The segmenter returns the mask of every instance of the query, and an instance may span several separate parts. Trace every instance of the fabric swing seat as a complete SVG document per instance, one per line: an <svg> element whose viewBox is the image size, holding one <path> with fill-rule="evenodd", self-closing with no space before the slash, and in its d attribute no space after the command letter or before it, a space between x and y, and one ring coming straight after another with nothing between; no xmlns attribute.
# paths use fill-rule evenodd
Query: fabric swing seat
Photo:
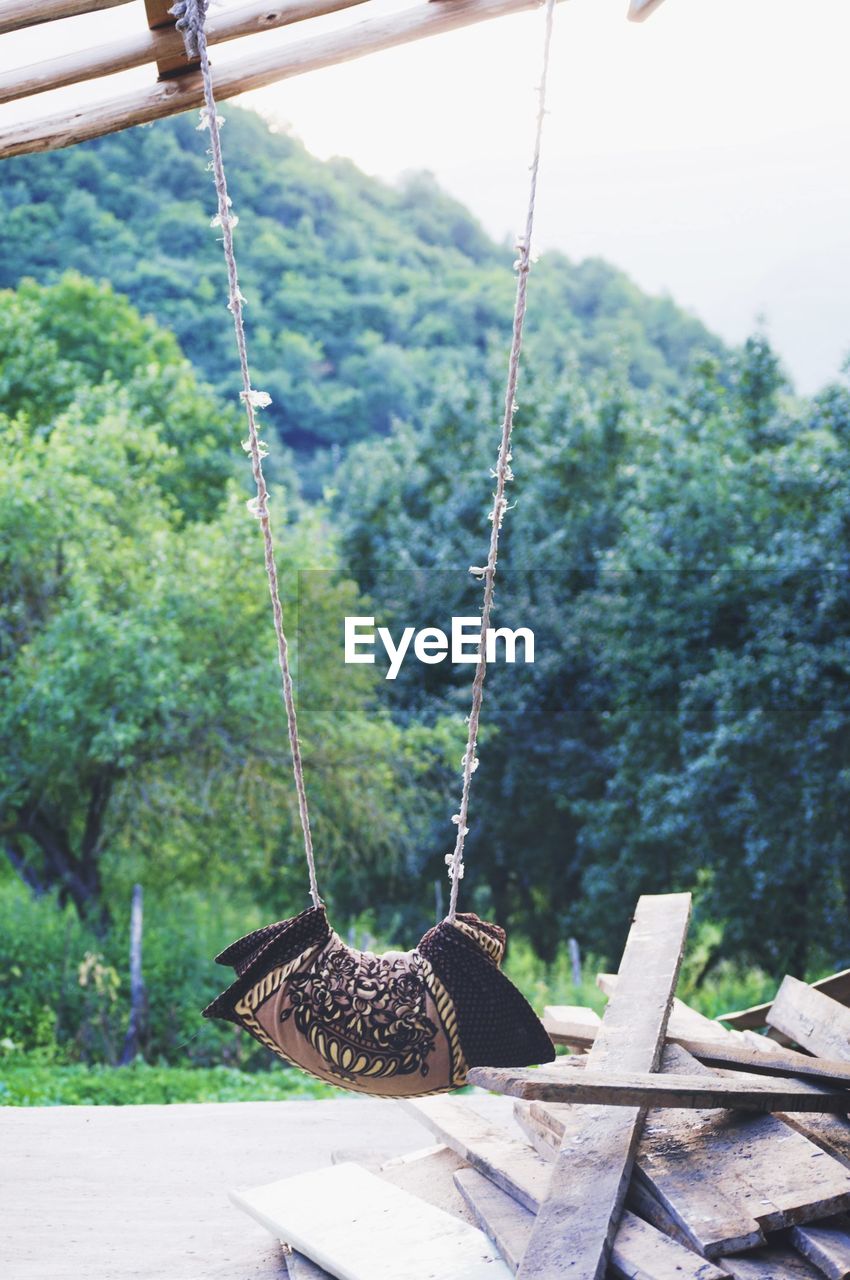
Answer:
<svg viewBox="0 0 850 1280"><path fill-rule="evenodd" d="M407 1097L442 1092L464 1085L468 1068L485 1065L520 1067L554 1060L555 1048L532 1008L499 968L505 951L505 931L467 912L428 930L415 950L377 955L348 947L331 928L323 904L244 936L216 957L217 962L235 968L236 980L204 1010L204 1016L235 1022L282 1059L333 1085L373 1095Z"/></svg>

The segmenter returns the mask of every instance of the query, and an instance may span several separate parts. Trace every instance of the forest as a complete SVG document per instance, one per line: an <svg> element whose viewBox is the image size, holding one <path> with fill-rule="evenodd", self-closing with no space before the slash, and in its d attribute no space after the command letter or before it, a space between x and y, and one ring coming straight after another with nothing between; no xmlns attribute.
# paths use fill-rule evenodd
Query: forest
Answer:
<svg viewBox="0 0 850 1280"><path fill-rule="evenodd" d="M117 1063L127 1019L127 940L132 884L145 888L145 1063L254 1070L259 1055L198 1013L219 987L211 957L236 935L306 906L306 881L257 526L244 509L250 492L221 250L210 227L212 187L193 118L182 117L60 152L5 161L5 244L0 280L0 1101L40 1100L20 1087L21 1054L49 1069ZM697 925L685 980L718 1013L725 1000L754 998L784 971L812 977L850 964L850 386L844 369L815 397L798 396L762 331L733 350L668 298L648 297L611 265L545 253L535 267L515 435L513 484L497 593L497 623L534 628L537 660L490 671L462 894L466 905L510 929L509 972L535 998L568 986L567 938L600 963L616 956L640 891L693 890ZM298 703L321 882L338 930L357 942L411 946L444 907L469 697L469 667L405 665L391 682L378 666L342 666L343 618L371 614L390 627L440 625L480 607L469 566L483 563L514 289L511 246L498 244L426 174L383 185L344 161L318 162L293 138L231 106L224 129L255 383L272 397L264 419L285 615L296 653Z"/></svg>

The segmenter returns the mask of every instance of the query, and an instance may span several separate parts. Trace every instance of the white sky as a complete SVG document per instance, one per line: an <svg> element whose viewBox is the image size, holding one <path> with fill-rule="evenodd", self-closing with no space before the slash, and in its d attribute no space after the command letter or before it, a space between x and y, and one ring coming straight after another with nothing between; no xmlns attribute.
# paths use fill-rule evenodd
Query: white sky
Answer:
<svg viewBox="0 0 850 1280"><path fill-rule="evenodd" d="M576 258L597 254L615 263L651 292L667 291L729 340L743 339L761 315L801 390L811 391L835 373L850 348L850 101L846 58L850 42L850 0L668 0L644 25L625 22L626 0L566 0L557 11L550 107L539 202L537 248L557 246ZM369 172L391 179L406 169L428 168L500 238L515 231L523 208L542 19L537 12L509 17L292 80L244 97L244 102L292 129L317 156L347 155ZM141 3L137 0L120 8L0 38L0 67L19 65L139 29ZM63 109L85 95L104 95L103 85L42 95L37 114ZM113 78L115 91L150 80L149 68ZM363 21L368 6L319 22L321 27ZM268 44L303 39L304 25L261 37ZM14 104L0 108L0 125L34 109ZM369 0L368 10L405 8L405 0ZM236 42L214 53L221 65L239 53Z"/></svg>

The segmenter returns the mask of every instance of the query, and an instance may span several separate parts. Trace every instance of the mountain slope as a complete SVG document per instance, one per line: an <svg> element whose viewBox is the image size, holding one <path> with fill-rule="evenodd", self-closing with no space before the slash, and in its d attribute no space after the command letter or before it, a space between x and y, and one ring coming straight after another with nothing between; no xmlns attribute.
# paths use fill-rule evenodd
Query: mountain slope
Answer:
<svg viewBox="0 0 850 1280"><path fill-rule="evenodd" d="M393 417L415 417L447 378L479 379L508 341L513 291L510 250L492 243L469 213L425 175L411 176L395 188L369 178L348 161L319 162L290 136L272 132L257 115L229 107L224 137L231 193L240 221L237 240L243 291L247 297L255 385L272 393L271 417L283 439L300 451L347 443L389 430ZM173 330L191 361L214 386L233 392L235 363L227 313L224 266L210 223L214 192L206 166L205 141L193 114L122 133L65 151L6 160L2 169L8 210L0 285L12 286L27 275L48 283L70 267L109 281L160 324ZM624 352L634 384L672 386L697 348L720 346L704 327L666 299L649 299L617 270L598 260L575 265L549 254L536 273L529 323L530 356L558 372L570 360L588 372Z"/></svg>

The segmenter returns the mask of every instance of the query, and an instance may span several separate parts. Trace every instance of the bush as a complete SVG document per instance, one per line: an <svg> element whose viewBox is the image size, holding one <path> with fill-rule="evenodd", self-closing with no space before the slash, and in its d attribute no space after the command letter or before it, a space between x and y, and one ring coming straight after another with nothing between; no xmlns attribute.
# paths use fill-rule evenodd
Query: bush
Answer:
<svg viewBox="0 0 850 1280"><path fill-rule="evenodd" d="M159 1104L187 1102L265 1101L343 1096L341 1092L295 1069L284 1068L262 1073L251 1073L222 1066L211 1068L150 1066L139 1061L125 1067L70 1065L61 1066L31 1058L13 1057L7 1060L0 1059L0 1105L19 1106Z"/></svg>

